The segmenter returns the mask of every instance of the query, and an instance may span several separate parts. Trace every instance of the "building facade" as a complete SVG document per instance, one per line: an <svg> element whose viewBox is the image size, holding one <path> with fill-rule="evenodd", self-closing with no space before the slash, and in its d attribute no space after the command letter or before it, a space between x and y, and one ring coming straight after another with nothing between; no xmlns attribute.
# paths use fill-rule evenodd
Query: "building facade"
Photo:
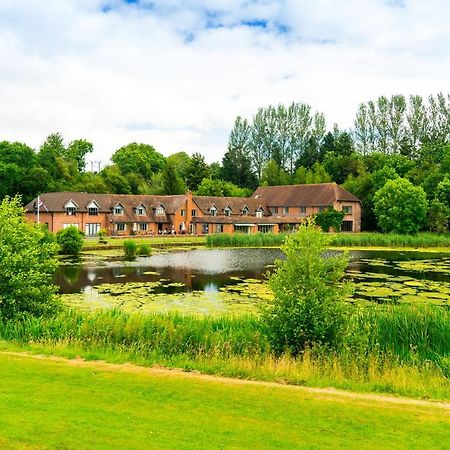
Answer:
<svg viewBox="0 0 450 450"><path fill-rule="evenodd" d="M193 196L189 191L186 195L162 196L150 195L93 194L81 192L60 192L48 193L40 195L39 222L47 225L48 229L53 232L75 225L88 236L96 236L100 229L105 229L110 236L178 234L242 233L275 233L292 229L316 213L329 207L346 212L341 231L359 232L361 224L361 203L357 198L334 183L321 184L259 187L250 198ZM38 221L37 198L26 206L26 216L29 220Z"/></svg>

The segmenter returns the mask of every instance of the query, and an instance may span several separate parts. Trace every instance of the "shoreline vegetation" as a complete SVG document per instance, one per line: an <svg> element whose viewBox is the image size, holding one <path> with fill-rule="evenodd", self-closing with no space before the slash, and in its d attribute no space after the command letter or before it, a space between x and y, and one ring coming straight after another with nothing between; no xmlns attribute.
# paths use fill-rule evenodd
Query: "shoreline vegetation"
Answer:
<svg viewBox="0 0 450 450"><path fill-rule="evenodd" d="M397 305L392 307L355 308L345 340L340 348L332 349L325 347L308 349L295 357L285 353L277 357L273 352L258 316L200 317L176 314L128 314L119 310L108 310L92 313L65 310L53 317L29 317L0 322L0 348L4 350L22 350L71 358L80 357L89 360L102 360L115 363L132 363L144 366L159 365L197 371L207 374L316 387L332 387L361 392L374 392L437 400L450 400L450 313L449 309L434 307Z"/></svg>

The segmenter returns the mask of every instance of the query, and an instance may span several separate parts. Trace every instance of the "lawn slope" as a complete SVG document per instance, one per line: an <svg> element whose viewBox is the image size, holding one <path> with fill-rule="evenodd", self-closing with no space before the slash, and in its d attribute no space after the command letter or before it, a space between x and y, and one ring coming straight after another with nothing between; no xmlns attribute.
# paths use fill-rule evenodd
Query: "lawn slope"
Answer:
<svg viewBox="0 0 450 450"><path fill-rule="evenodd" d="M290 387L238 382L174 374L169 376L164 371L126 370L103 364L85 364L62 360L40 359L0 353L0 444L2 448L202 448L355 448L363 449L382 448L448 448L449 410L438 406L381 402L361 397L347 397L307 391Z"/></svg>

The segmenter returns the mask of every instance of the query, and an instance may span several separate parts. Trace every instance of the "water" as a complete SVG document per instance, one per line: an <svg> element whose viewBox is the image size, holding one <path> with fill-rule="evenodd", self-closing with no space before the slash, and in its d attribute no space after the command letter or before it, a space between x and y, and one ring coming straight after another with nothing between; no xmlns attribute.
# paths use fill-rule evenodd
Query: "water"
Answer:
<svg viewBox="0 0 450 450"><path fill-rule="evenodd" d="M138 293L139 298L157 294L174 294L203 293L204 298L215 300L215 295L233 292L233 286L240 285L248 280L265 280L267 272L273 269L274 260L284 257L280 249L264 248L247 249L200 249L162 253L147 257L139 257L133 261L126 261L120 258L112 258L108 260L90 259L84 260L82 264L66 264L59 267L54 279L62 294L72 294L81 293L91 300L97 298L102 286L116 285L116 290L108 288L108 295L121 296L124 292L121 285L141 287ZM347 270L349 278L354 279L357 288L353 298L360 300L377 302L404 300L411 302L419 300L440 304L449 304L450 296L450 254L416 252L359 250L350 252L351 261ZM257 289L257 284L253 284L246 292L251 297L252 288ZM143 292L141 286L146 284L152 287Z"/></svg>

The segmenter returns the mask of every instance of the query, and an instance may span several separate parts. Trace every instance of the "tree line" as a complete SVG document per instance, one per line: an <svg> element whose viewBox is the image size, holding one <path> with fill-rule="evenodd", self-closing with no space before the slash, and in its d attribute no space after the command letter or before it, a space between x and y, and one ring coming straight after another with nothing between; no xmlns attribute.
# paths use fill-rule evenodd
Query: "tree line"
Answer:
<svg viewBox="0 0 450 450"><path fill-rule="evenodd" d="M382 96L375 100L360 104L356 112L353 129L343 131L336 125L327 129L325 116L304 103L262 107L249 119L238 116L230 132L227 151L220 162L207 164L203 154L179 152L166 157L149 144L131 143L116 150L111 157L112 163L98 173L86 171L86 158L93 150L93 145L83 138L66 143L60 133L50 134L36 151L23 143L0 141L0 198L20 194L26 203L39 193L54 191L84 191L97 193L150 194L182 194L188 189L200 195L229 196L247 196L258 186L334 182L338 183L361 199L363 204L362 221L363 229L372 230L383 228L375 212L374 196L389 181L404 179L424 192L425 205L417 209L426 211L420 227L437 231L447 230L450 207L450 95L439 94L427 97L395 95L390 97Z"/></svg>

